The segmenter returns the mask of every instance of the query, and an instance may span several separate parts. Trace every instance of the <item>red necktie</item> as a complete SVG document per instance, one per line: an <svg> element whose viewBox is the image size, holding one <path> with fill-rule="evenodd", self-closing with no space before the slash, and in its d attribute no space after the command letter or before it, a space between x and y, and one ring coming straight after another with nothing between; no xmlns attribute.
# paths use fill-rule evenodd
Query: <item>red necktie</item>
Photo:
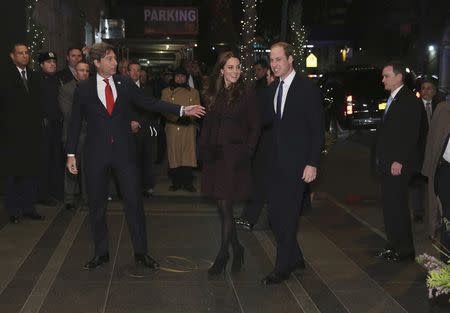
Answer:
<svg viewBox="0 0 450 313"><path fill-rule="evenodd" d="M109 115L112 115L113 110L114 106L114 98L113 94L112 89L109 83L109 79L106 78L103 80L106 84L105 89L106 107L107 111L108 111Z"/></svg>

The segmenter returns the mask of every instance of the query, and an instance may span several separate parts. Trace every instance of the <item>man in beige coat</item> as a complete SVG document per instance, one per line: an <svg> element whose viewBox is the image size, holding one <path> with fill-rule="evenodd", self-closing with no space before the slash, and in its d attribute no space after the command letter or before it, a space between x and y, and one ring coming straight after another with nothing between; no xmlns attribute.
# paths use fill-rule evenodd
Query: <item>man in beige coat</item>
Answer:
<svg viewBox="0 0 450 313"><path fill-rule="evenodd" d="M172 183L169 190L174 191L182 188L190 192L196 192L193 182L193 176L192 169L197 166L196 147L196 125L191 117L181 117L169 114L165 114L167 121L165 129L166 134L169 170L169 176L171 177ZM162 91L161 99L170 102L181 105L188 105L201 102L198 91L187 84L187 73L185 69L181 67L174 72L174 79L170 87L166 88Z"/></svg>
<svg viewBox="0 0 450 313"><path fill-rule="evenodd" d="M445 220L450 220L450 193L448 189L450 185L450 147L449 143L450 127L450 101L439 103L433 115L428 135L425 157L422 173L428 177L428 199L427 214L430 236L435 238L440 231L441 242L448 250L450 247L450 233L445 226Z"/></svg>

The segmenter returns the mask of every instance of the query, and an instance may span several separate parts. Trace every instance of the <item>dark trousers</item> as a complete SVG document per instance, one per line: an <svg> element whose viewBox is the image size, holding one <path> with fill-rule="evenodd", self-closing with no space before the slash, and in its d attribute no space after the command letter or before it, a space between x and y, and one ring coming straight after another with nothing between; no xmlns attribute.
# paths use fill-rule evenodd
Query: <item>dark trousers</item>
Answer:
<svg viewBox="0 0 450 313"><path fill-rule="evenodd" d="M37 194L37 177L29 177L11 176L7 176L5 180L5 207L7 211L10 216L19 216L23 214L28 214L33 212Z"/></svg>
<svg viewBox="0 0 450 313"><path fill-rule="evenodd" d="M407 257L414 254L414 247L412 234L410 213L408 205L408 183L410 176L406 173L403 172L400 176L395 176L384 174L381 179L383 212L384 216L384 224L388 242L387 248L393 249L402 256Z"/></svg>
<svg viewBox="0 0 450 313"><path fill-rule="evenodd" d="M436 174L436 191L442 205L443 217L450 221L450 163L445 163L438 167ZM447 230L445 224L441 227L441 241L442 245L450 251L450 230ZM447 256L441 256L444 261L448 261Z"/></svg>
<svg viewBox="0 0 450 313"><path fill-rule="evenodd" d="M38 195L39 200L45 200L53 198L63 202L64 192L64 159L62 140L62 121L49 121L43 131L44 133L43 137L41 161L41 166L42 170L39 178Z"/></svg>
<svg viewBox="0 0 450 313"><path fill-rule="evenodd" d="M119 154L113 150L109 155L110 159L103 162L92 162L88 158L86 166L86 177L88 198L89 212L94 234L95 250L95 255L100 256L108 253L108 233L106 219L106 214L108 190L108 185L110 177L110 171L113 170L118 181L124 205L125 214L135 254L147 254L147 248L146 225L142 199L139 188L137 168L135 163L125 161L120 159L115 155Z"/></svg>
<svg viewBox="0 0 450 313"><path fill-rule="evenodd" d="M276 261L274 271L283 274L287 274L291 272L296 265L303 260L303 255L297 241L297 236L298 224L302 203L304 196L304 191L305 183L299 179L288 181L280 177L275 176L271 181L269 187L269 195L268 199L269 207L269 221L276 239L277 245L277 250Z"/></svg>
<svg viewBox="0 0 450 313"><path fill-rule="evenodd" d="M152 137L146 130L141 129L136 135L137 159L139 172L141 191L146 191L155 187L155 180L153 168L154 156L154 149L156 146L156 137Z"/></svg>

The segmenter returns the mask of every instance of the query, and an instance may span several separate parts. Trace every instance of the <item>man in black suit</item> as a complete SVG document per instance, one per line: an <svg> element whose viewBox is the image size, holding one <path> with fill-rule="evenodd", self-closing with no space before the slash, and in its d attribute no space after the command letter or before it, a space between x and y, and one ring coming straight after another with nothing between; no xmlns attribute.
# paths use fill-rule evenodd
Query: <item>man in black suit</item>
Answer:
<svg viewBox="0 0 450 313"><path fill-rule="evenodd" d="M421 101L423 104L423 109L420 127L418 147L419 159L418 170L413 172L409 183L410 189L410 198L409 198L415 222L423 222L423 220L425 209L425 193L427 182L427 178L421 174L420 170L422 167L425 151L426 141L431 118L437 104L435 97L437 93L437 89L434 81L428 78L424 78L420 84L420 93Z"/></svg>
<svg viewBox="0 0 450 313"><path fill-rule="evenodd" d="M175 114L199 117L204 114L204 109L198 105L183 107L145 96L129 78L119 75L115 75L117 67L117 61L113 46L105 43L101 43L92 45L90 56L98 73L86 81L80 82L75 91L74 98L71 123L68 135L67 150L67 167L72 174L78 174L75 158L82 120L86 119L87 129L85 146L86 160L86 178L89 210L94 233L95 249L95 256L83 267L89 270L94 269L109 261L106 213L109 171L113 169L118 178L124 203L124 209L134 249L135 261L151 269L159 269L159 264L147 254L147 241L144 212L142 199L139 194L136 160L136 148L131 128L132 105L136 105L145 109Z"/></svg>
<svg viewBox="0 0 450 313"><path fill-rule="evenodd" d="M377 136L376 157L378 170L381 175L382 199L385 231L387 236L387 247L382 251L378 252L376 256L391 262L398 262L402 260L413 260L415 255L411 226L410 212L408 206L408 183L414 171L419 171L419 150L418 146L420 125L423 111L423 106L411 91L404 84L406 73L405 66L397 62L390 62L383 68L382 75L385 88L390 94L382 120L377 129Z"/></svg>
<svg viewBox="0 0 450 313"><path fill-rule="evenodd" d="M155 179L153 171L153 163L156 145L157 127L157 120L159 116L155 113L144 110L134 105L133 110L133 119L131 123L132 132L135 134L137 150L137 158L141 190L144 196L152 196L155 184ZM140 80L141 65L134 61L130 61L128 68L129 76L138 87L148 96L153 96L153 87L144 85Z"/></svg>
<svg viewBox="0 0 450 313"><path fill-rule="evenodd" d="M2 82L0 86L0 154L0 172L5 179L5 206L10 218L10 222L15 224L19 223L21 217L28 217L35 220L43 219L36 211L34 207L37 195L37 184L41 166L39 157L31 157L31 155L40 156L42 140L43 114L39 102L39 78L27 66L30 59L28 47L22 43L16 43L9 54L12 61L2 72Z"/></svg>
<svg viewBox="0 0 450 313"><path fill-rule="evenodd" d="M82 50L80 48L76 47L71 47L67 49L67 54L66 58L67 62L67 66L65 68L58 72L58 77L63 85L73 80L76 80L76 72L75 67L83 58Z"/></svg>
<svg viewBox="0 0 450 313"><path fill-rule="evenodd" d="M293 271L304 268L304 259L296 238L301 206L304 196L305 183L310 183L316 178L321 152L324 140L324 117L319 89L314 83L296 73L293 67L293 49L291 45L280 41L271 47L270 57L271 67L275 75L280 80L271 84L271 94L269 98L270 116L273 125L272 152L270 166L268 197L269 209L269 220L275 236L277 245L277 252L274 270L263 279L263 284L277 284L288 278Z"/></svg>

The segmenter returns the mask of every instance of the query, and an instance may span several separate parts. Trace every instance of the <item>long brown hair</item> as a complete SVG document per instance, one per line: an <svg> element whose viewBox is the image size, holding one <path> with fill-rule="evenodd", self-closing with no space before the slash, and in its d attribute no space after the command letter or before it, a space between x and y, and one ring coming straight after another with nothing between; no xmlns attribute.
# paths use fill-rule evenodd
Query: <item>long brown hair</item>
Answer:
<svg viewBox="0 0 450 313"><path fill-rule="evenodd" d="M225 90L225 84L223 76L220 71L225 68L224 67L227 61L232 58L237 58L240 62L240 58L236 54L231 51L227 51L220 54L211 74L210 78L209 85L207 92L207 105L210 109L214 106L216 98L218 94ZM226 88L230 93L228 104L233 104L237 98L238 98L245 92L245 87L241 75L236 83L234 83L228 88Z"/></svg>

